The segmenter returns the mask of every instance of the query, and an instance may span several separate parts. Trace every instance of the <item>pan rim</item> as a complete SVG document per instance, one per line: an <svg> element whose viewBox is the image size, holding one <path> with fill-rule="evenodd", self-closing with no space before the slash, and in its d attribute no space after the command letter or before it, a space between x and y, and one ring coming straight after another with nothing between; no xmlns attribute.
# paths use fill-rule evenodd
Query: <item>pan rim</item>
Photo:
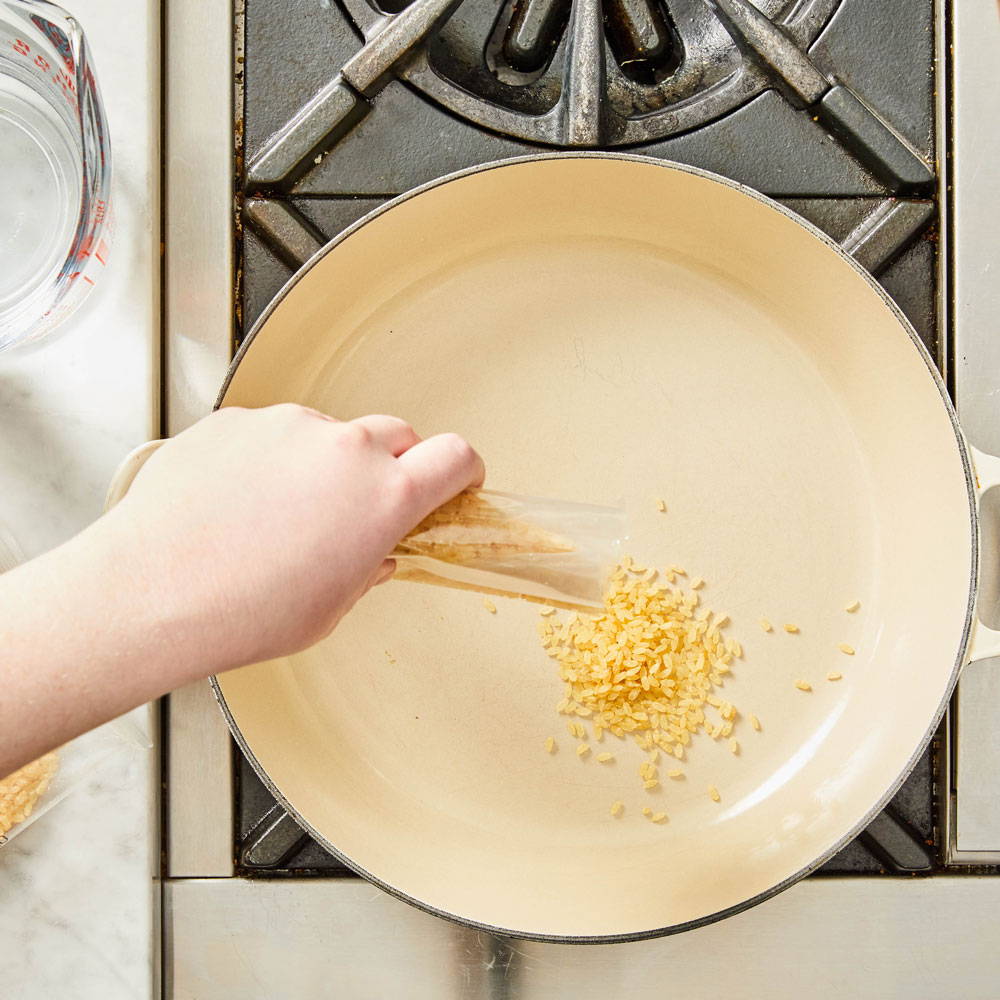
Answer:
<svg viewBox="0 0 1000 1000"><path fill-rule="evenodd" d="M349 869L397 899L427 913L460 925L506 938L557 944L605 944L634 942L670 936L711 924L761 904L817 870L851 841L885 808L918 762L940 724L967 657L976 611L979 568L979 521L975 482L967 443L946 386L934 360L901 309L869 272L822 230L773 199L741 183L695 166L623 152L591 151L558 151L514 157L475 165L425 183L391 199L360 218L328 242L290 277L256 320L232 360L213 408L220 409L241 361L271 315L312 268L349 237L396 206L446 183L500 168L550 160L585 159L627 161L684 172L723 185L771 208L802 228L852 266L887 307L917 351L937 389L951 425L965 477L969 516L971 560L965 616L958 650L941 699L921 739L896 779L862 818L818 858L770 888L732 906L686 921L660 928L614 934L584 935L547 934L501 927L452 913L412 896L370 872L337 849L297 811L276 786L251 749L236 722L215 674L208 680L235 741L267 789L304 831Z"/></svg>

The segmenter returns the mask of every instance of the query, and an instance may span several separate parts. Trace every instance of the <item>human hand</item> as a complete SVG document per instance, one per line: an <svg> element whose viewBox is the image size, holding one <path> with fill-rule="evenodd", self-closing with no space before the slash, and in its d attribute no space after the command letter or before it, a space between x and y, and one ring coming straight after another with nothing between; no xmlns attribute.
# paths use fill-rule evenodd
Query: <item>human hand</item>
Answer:
<svg viewBox="0 0 1000 1000"><path fill-rule="evenodd" d="M144 465L123 500L103 520L100 531L130 562L133 575L149 588L142 599L158 602L157 613L166 616L179 663L197 659L194 676L297 651L322 639L369 587L390 577L394 565L387 557L399 540L433 510L467 487L481 484L485 472L480 458L464 440L450 433L421 440L409 425L394 416L368 416L342 423L293 403L259 409L223 408L163 445Z"/></svg>

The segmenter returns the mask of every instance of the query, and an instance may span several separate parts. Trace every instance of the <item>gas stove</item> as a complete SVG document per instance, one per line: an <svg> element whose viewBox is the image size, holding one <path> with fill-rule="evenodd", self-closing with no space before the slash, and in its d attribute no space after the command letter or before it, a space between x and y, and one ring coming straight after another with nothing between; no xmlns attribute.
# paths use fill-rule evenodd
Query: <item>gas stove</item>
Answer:
<svg viewBox="0 0 1000 1000"><path fill-rule="evenodd" d="M195 32L180 10L168 11L166 431L175 432L209 408L231 352L293 272L346 226L397 194L456 170L496 159L558 149L619 149L705 168L761 190L820 227L869 270L903 309L940 367L975 443L998 451L1000 432L986 402L1000 379L1000 351L978 327L998 292L980 286L992 244L976 211L976 158L998 152L977 129L993 84L971 56L951 58L955 39L989 66L985 45L1000 36L988 13L961 11L941 0L638 0L383 0L241 0ZM232 744L205 686L197 686L170 697L165 732L168 910L194 898L189 883L209 879L309 897L371 892L285 815ZM988 662L967 670L942 729L888 808L810 880L820 895L856 881L858 898L894 899L893 876L920 876L949 887L959 874L1000 874L1000 810L989 790L1000 756L986 707L1000 696L998 667ZM172 262L171 239L190 239L203 222L196 198L171 208L172 176L216 206L209 237L192 257ZM226 334L186 331L179 309L194 295ZM204 98L202 78L233 89L232 121ZM986 612L1000 609L997 588L986 587ZM184 42L192 43L201 74L192 74ZM171 149L190 153L175 162Z"/></svg>
<svg viewBox="0 0 1000 1000"><path fill-rule="evenodd" d="M812 221L861 259L898 301L941 366L947 366L947 340L939 337L935 296L939 270L935 159L933 0L876 6L867 0L811 0L774 23L784 4L772 2L759 9L739 0L661 4L655 0L523 0L503 5L492 2L386 2L382 11L366 0L326 5L246 0L243 75L243 208L241 337L296 268L339 231L390 197L444 174L485 161L552 148L615 148L623 145L649 156L699 165L762 190ZM824 867L823 872L907 873L928 872L942 863L935 818L937 752L930 750L889 809L858 839ZM306 836L271 800L251 768L241 760L236 785L238 870L245 873L350 873ZM315 47L321 35L330 60L292 58ZM868 43L880 23L893 27L877 48ZM887 73L887 64L906 65L907 74Z"/></svg>

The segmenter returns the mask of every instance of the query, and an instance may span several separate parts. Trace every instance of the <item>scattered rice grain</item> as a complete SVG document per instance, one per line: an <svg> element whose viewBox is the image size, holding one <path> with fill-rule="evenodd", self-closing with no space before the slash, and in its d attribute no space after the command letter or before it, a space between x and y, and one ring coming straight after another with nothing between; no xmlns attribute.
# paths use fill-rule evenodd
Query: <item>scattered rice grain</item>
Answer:
<svg viewBox="0 0 1000 1000"><path fill-rule="evenodd" d="M841 680L843 675L840 672L834 671L827 673L826 680L833 682Z"/></svg>
<svg viewBox="0 0 1000 1000"><path fill-rule="evenodd" d="M852 656L855 655L855 649L847 643L841 643L837 646L839 650L846 655Z"/></svg>
<svg viewBox="0 0 1000 1000"><path fill-rule="evenodd" d="M845 611L849 613L854 613L859 609L861 605L859 600L854 600L845 607Z"/></svg>
<svg viewBox="0 0 1000 1000"><path fill-rule="evenodd" d="M773 631L773 626L766 618L762 618L759 623L761 628L765 633L769 633Z"/></svg>
<svg viewBox="0 0 1000 1000"><path fill-rule="evenodd" d="M811 684L810 684L804 680L800 679L795 681L795 687L802 691L807 692L813 691L812 690Z"/></svg>
<svg viewBox="0 0 1000 1000"><path fill-rule="evenodd" d="M784 632L791 634L797 634L800 630L798 625L787 623L783 625Z"/></svg>
<svg viewBox="0 0 1000 1000"><path fill-rule="evenodd" d="M545 748L547 752L551 754L555 752L556 748L556 744L555 740L553 736L549 736L545 742Z"/></svg>
<svg viewBox="0 0 1000 1000"><path fill-rule="evenodd" d="M587 756L591 751L590 745L582 743L577 746L576 752L579 758L583 758Z"/></svg>
<svg viewBox="0 0 1000 1000"><path fill-rule="evenodd" d="M599 762L604 763L610 762L614 760L614 754L607 752L603 752L596 755L595 759Z"/></svg>
<svg viewBox="0 0 1000 1000"><path fill-rule="evenodd" d="M715 802L719 802L721 799L720 793L716 787L711 784L708 788L708 793L711 799Z"/></svg>
<svg viewBox="0 0 1000 1000"><path fill-rule="evenodd" d="M624 803L621 801L615 801L610 808L611 815L616 818L621 816L624 810Z"/></svg>
<svg viewBox="0 0 1000 1000"><path fill-rule="evenodd" d="M496 614L497 610L496 606L489 598L484 598L483 605L488 612L492 614Z"/></svg>
<svg viewBox="0 0 1000 1000"><path fill-rule="evenodd" d="M749 717L752 728L759 733L761 730L761 724L757 716L751 713Z"/></svg>

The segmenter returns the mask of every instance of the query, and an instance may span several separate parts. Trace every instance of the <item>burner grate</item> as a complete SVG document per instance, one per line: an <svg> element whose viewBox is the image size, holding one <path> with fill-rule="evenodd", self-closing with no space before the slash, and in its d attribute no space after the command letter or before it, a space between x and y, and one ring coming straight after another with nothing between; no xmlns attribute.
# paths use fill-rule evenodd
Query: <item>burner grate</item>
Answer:
<svg viewBox="0 0 1000 1000"><path fill-rule="evenodd" d="M287 190L296 186L326 154L373 112L373 99L396 78L402 79L460 118L513 139L567 148L598 148L645 145L695 130L744 106L766 91L778 91L790 107L814 121L890 192L919 192L930 188L934 179L923 142L915 143L877 110L878 95L862 92L824 67L822 46L814 59L808 50L843 0L809 0L795 5L789 20L773 21L764 15L774 2L763 2L764 13L746 0L524 0L511 0L498 11L491 0L414 0L397 14L385 15L365 0L345 0L353 25L364 35L364 45L348 54L336 76L318 82L316 90L253 152L247 174L248 187L258 190ZM915 19L901 10L899 20L905 24Z"/></svg>
<svg viewBox="0 0 1000 1000"><path fill-rule="evenodd" d="M867 830L819 869L818 875L926 875L942 866L941 853L935 839L933 799L935 747L927 751L886 810L874 820ZM274 877L312 875L353 877L354 873L338 859L326 851L296 824L273 799L245 759L236 751L239 759L238 780L238 839L236 849L236 874Z"/></svg>
<svg viewBox="0 0 1000 1000"><path fill-rule="evenodd" d="M934 289L937 266L937 244L933 202L886 199L818 199L783 199L784 204L824 230L842 245L851 247L905 311L934 358L939 356ZM386 199L354 198L328 199L296 198L286 202L261 199L247 203L255 232L246 233L244 249L245 320L252 324L295 269L338 232L383 203ZM941 866L933 825L934 752L929 749L886 811L874 820L868 830L820 869L820 874L921 874ZM277 805L247 762L240 757L238 779L238 819L237 867L241 873L350 875L351 871L312 840Z"/></svg>
<svg viewBox="0 0 1000 1000"><path fill-rule="evenodd" d="M948 352L938 326L937 202L933 169L933 0L756 0L756 8L738 0L379 0L270 0L246 0L243 131L247 168L239 194L245 223L241 251L243 325L248 329L294 271L328 240L394 195L456 170L549 146L605 149L635 144L644 155L704 167L768 193L822 229L872 272L911 320L932 355L942 364ZM924 873L942 867L935 823L936 740L883 815L820 870L822 874ZM351 874L287 817L238 753L236 870L253 875Z"/></svg>

